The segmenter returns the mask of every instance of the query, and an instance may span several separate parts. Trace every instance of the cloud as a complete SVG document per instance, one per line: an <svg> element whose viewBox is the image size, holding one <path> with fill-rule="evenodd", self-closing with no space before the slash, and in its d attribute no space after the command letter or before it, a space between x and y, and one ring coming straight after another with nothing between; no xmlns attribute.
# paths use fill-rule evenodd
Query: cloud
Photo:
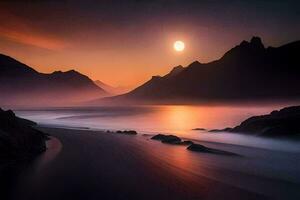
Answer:
<svg viewBox="0 0 300 200"><path fill-rule="evenodd" d="M58 38L43 32L32 26L25 20L10 13L6 11L1 10L0 19L0 38L1 38L18 43L29 45L45 49L52 50L59 50L64 48L68 45L67 44L66 42Z"/></svg>

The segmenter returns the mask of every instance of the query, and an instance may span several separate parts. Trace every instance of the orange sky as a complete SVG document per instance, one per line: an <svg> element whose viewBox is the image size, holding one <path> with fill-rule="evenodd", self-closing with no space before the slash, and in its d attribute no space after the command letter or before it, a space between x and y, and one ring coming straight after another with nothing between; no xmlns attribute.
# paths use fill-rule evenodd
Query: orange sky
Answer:
<svg viewBox="0 0 300 200"><path fill-rule="evenodd" d="M180 64L187 65L197 59L201 61L206 62L221 56L229 46L224 47L219 49L219 51L210 52L205 41L201 46L193 46L191 37L178 33L173 33L161 34L160 37L153 37L144 42L133 44L135 41L125 41L119 37L108 39L112 41L105 41L105 38L95 38L87 43L94 43L93 45L84 43L85 39L75 37L73 42L68 40L60 40L36 33L22 30L4 30L0 28L0 36L3 44L0 49L2 53L10 55L42 72L52 72L56 70L64 70L75 69L87 75L94 80L98 79L114 86L124 86L132 88L150 79L152 75L162 75L167 73L171 68ZM173 48L173 42L177 40L184 40L186 48L183 52L176 52ZM195 51L199 52L199 56L195 56Z"/></svg>
<svg viewBox="0 0 300 200"><path fill-rule="evenodd" d="M93 1L89 4L82 1L76 4L48 1L36 3L30 1L10 3L0 3L0 53L6 54L15 58L39 71L49 73L59 69L63 71L74 69L89 76L93 80L100 80L111 85L133 88L146 81L154 75L163 75L170 71L172 67L179 65L185 66L194 61L207 62L220 58L225 52L245 39L249 39L254 35L262 36L264 44L276 46L297 39L296 35L300 35L300 30L291 28L284 32L278 31L286 27L292 26L299 18L295 18L291 13L290 6L282 5L276 5L272 7L266 3L261 11L247 12L252 7L240 5L228 6L224 5L204 3L183 5L181 1L173 5L162 3L150 3L146 2L138 3L128 3L111 4L107 1L106 7ZM177 40L185 41L186 48L184 52L174 52L172 43ZM270 11L277 9L286 9L287 14L282 13L279 17L267 11L270 6Z"/></svg>

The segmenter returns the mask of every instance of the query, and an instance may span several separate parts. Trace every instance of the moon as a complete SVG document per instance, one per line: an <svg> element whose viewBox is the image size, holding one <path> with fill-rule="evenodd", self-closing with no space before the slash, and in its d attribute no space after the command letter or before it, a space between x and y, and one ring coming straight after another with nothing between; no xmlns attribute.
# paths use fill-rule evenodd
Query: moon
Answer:
<svg viewBox="0 0 300 200"><path fill-rule="evenodd" d="M185 49L185 45L183 41L177 40L179 41L175 41L173 45L174 49L174 50L179 52L184 50Z"/></svg>

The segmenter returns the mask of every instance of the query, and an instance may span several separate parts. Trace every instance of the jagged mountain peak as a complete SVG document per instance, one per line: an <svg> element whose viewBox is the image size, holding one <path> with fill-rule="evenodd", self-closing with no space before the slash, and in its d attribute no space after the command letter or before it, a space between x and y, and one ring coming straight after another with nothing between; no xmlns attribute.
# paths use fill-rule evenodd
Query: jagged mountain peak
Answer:
<svg viewBox="0 0 300 200"><path fill-rule="evenodd" d="M254 55L258 55L263 53L267 50L266 49L264 46L260 37L255 36L251 38L250 42L248 41L243 40L240 44L236 46L224 54L223 59L231 59L235 58L242 59L250 58Z"/></svg>
<svg viewBox="0 0 300 200"><path fill-rule="evenodd" d="M167 78L165 77L169 78L175 76L184 70L184 67L180 65L179 65L175 67L168 73L168 74L163 77Z"/></svg>
<svg viewBox="0 0 300 200"><path fill-rule="evenodd" d="M264 48L264 46L260 37L254 36L253 36L250 41L250 45L251 43L252 45L260 48Z"/></svg>
<svg viewBox="0 0 300 200"><path fill-rule="evenodd" d="M196 60L197 61L195 61L188 65L188 68L190 66L202 64L200 62Z"/></svg>
<svg viewBox="0 0 300 200"><path fill-rule="evenodd" d="M261 38L256 36L253 36L250 41L250 42L244 40L240 43L241 44L235 47L242 48L246 48L261 49L265 49L264 44L262 42Z"/></svg>
<svg viewBox="0 0 300 200"><path fill-rule="evenodd" d="M221 58L212 62L203 64L196 60L185 68L179 67L173 68L170 73L163 77L154 77L149 81L123 96L119 99L130 99L154 102L178 102L215 100L219 101L226 100L241 99L245 100L249 99L253 100L257 99L284 98L288 99L299 98L299 79L298 75L300 72L298 54L300 46L298 41L292 43L270 49L264 47L262 40L258 37L252 37L251 41L244 41L235 47L231 49ZM175 72L179 73L175 76L171 76Z"/></svg>
<svg viewBox="0 0 300 200"><path fill-rule="evenodd" d="M265 49L264 45L260 37L254 36L253 36L250 41L251 42L243 40L239 45L232 49L252 48L253 49Z"/></svg>

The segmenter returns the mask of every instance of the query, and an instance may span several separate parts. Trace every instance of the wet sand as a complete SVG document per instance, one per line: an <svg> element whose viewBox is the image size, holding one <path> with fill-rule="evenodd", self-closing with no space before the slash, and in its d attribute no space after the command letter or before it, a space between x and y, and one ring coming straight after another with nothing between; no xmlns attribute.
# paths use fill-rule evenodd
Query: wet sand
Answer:
<svg viewBox="0 0 300 200"><path fill-rule="evenodd" d="M253 156L260 155L260 159L269 159L269 151L262 149L253 151L245 147L230 145L203 143L208 146L241 154L241 157L232 157L186 151L186 146L178 146L163 144L157 141L150 140L149 137L140 135L135 136L127 135L121 135L96 131L53 128L39 128L44 132L48 133L59 140L53 139L46 153L42 155L18 177L14 186L12 199L48 200L59 199L85 200L102 199L178 199L182 200L191 199L299 199L300 195L298 189L300 185L297 175L299 175L298 164L293 162L295 168L289 169L291 173L271 168L253 160ZM295 162L299 159L298 154L288 154L295 157ZM286 157L281 152L278 156Z"/></svg>

